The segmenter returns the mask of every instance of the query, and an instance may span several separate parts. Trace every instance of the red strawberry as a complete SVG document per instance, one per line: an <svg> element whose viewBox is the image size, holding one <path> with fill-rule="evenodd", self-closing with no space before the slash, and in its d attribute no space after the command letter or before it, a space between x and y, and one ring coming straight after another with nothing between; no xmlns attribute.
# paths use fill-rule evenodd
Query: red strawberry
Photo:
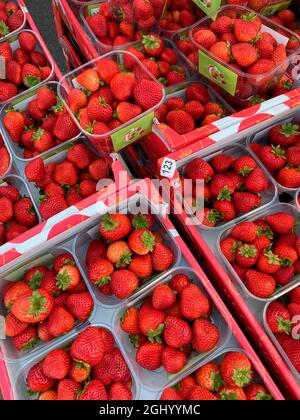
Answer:
<svg viewBox="0 0 300 420"><path fill-rule="evenodd" d="M139 311L136 307L132 307L127 310L126 310L121 319L121 326L122 330L129 334L137 335L141 334L141 331L139 325Z"/></svg>
<svg viewBox="0 0 300 420"><path fill-rule="evenodd" d="M54 261L53 269L57 272L59 272L63 267L68 265L73 266L76 264L72 255L66 252L57 256Z"/></svg>
<svg viewBox="0 0 300 420"><path fill-rule="evenodd" d="M56 306L57 307L54 307L48 319L47 325L49 332L52 336L57 337L66 333L70 331L74 328L75 324L75 321L73 317L65 308Z"/></svg>
<svg viewBox="0 0 300 420"><path fill-rule="evenodd" d="M3 197L1 198L0 199L0 221L1 223L5 223L9 222L12 218L13 216L13 203L8 198L4 197Z"/></svg>
<svg viewBox="0 0 300 420"><path fill-rule="evenodd" d="M274 252L281 260L282 267L283 266L292 266L297 260L298 259L298 255L294 247L290 246L286 244L279 244L274 248Z"/></svg>
<svg viewBox="0 0 300 420"><path fill-rule="evenodd" d="M247 386L245 390L245 393L247 400L272 400L272 397L268 392L264 385L258 384L252 384L248 386Z"/></svg>
<svg viewBox="0 0 300 420"><path fill-rule="evenodd" d="M171 347L166 347L163 349L162 356L162 365L166 372L170 374L174 374L178 372L185 366L187 359L185 355L182 351L175 349Z"/></svg>
<svg viewBox="0 0 300 420"><path fill-rule="evenodd" d="M231 60L229 47L227 43L222 41L218 41L220 42L216 42L209 50L211 54L221 60L226 63L230 63Z"/></svg>
<svg viewBox="0 0 300 420"><path fill-rule="evenodd" d="M29 287L26 283L22 282L18 282L13 284L12 284L10 288L4 293L4 306L5 304L6 309L10 310L14 302L20 297L26 294L30 291Z"/></svg>
<svg viewBox="0 0 300 420"><path fill-rule="evenodd" d="M63 211L68 208L68 206L64 198L56 195L48 198L40 205L40 213L43 219L47 220L57 214Z"/></svg>
<svg viewBox="0 0 300 420"><path fill-rule="evenodd" d="M289 123L285 123L287 124L278 125L274 127L270 130L269 136L269 140L271 144L287 147L292 145L299 137L299 130L298 132L299 127L297 124Z"/></svg>
<svg viewBox="0 0 300 420"><path fill-rule="evenodd" d="M38 339L36 329L32 326L28 326L27 328L17 335L13 337L13 344L15 348L19 351L28 351L32 349L38 342Z"/></svg>
<svg viewBox="0 0 300 420"><path fill-rule="evenodd" d="M231 194L233 194L235 187L235 186L231 179L226 176L227 175L220 174L216 174L213 178L211 183L210 186L211 191L214 196L217 197L217 200L225 200L230 201L231 199Z"/></svg>
<svg viewBox="0 0 300 420"><path fill-rule="evenodd" d="M192 387L189 394L189 400L195 400L199 401L204 400L217 400L217 397L211 392L205 388L199 385L196 385Z"/></svg>
<svg viewBox="0 0 300 420"><path fill-rule="evenodd" d="M182 348L190 343L192 339L192 332L189 324L185 321L176 317L168 316L165 321L164 338L165 341L168 346L179 349Z"/></svg>
<svg viewBox="0 0 300 420"><path fill-rule="evenodd" d="M198 44L207 49L210 49L211 46L216 43L217 39L216 35L211 30L205 29L198 29L193 35L193 37L197 44Z"/></svg>
<svg viewBox="0 0 300 420"><path fill-rule="evenodd" d="M21 32L18 37L20 46L25 52L30 52L34 50L36 46L36 40L33 34L29 32L23 31L25 32Z"/></svg>
<svg viewBox="0 0 300 420"><path fill-rule="evenodd" d="M235 171L243 176L248 176L256 167L257 166L255 161L252 157L245 155L246 156L242 156L235 161L234 167Z"/></svg>
<svg viewBox="0 0 300 420"><path fill-rule="evenodd" d="M164 347L162 344L156 343L146 343L139 347L136 354L136 361L142 368L153 371L156 370L161 367L162 363L162 354Z"/></svg>
<svg viewBox="0 0 300 420"><path fill-rule="evenodd" d="M274 279L271 275L265 274L258 271L252 270L247 270L245 274L245 284L249 291L254 295L261 298L267 298L271 296L275 291L276 287L276 283Z"/></svg>
<svg viewBox="0 0 300 420"><path fill-rule="evenodd" d="M50 334L48 328L47 321L43 321L45 322L40 322L38 325L38 335L39 339L45 342L51 341L54 337Z"/></svg>
<svg viewBox="0 0 300 420"><path fill-rule="evenodd" d="M11 310L14 315L22 322L34 323L39 322L44 320L48 317L52 310L54 305L54 301L52 297L45 290L39 289L35 291L30 291L25 294L22 294L13 304Z"/></svg>
<svg viewBox="0 0 300 420"><path fill-rule="evenodd" d="M50 378L47 377L43 372L43 362L40 362L30 368L28 373L26 382L28 387L30 391L37 392L42 392L47 391L52 388L54 384L54 380Z"/></svg>
<svg viewBox="0 0 300 420"><path fill-rule="evenodd" d="M4 81L0 81L0 101L3 102L4 102L12 98L17 95L17 86L11 83L6 82Z"/></svg>
<svg viewBox="0 0 300 420"><path fill-rule="evenodd" d="M91 282L99 286L103 286L111 281L111 276L114 272L114 268L112 264L106 259L99 257L94 257L92 261L90 263L88 269L88 276Z"/></svg>
<svg viewBox="0 0 300 420"><path fill-rule="evenodd" d="M211 164L214 170L219 173L224 173L228 171L232 166L237 158L223 154L219 154L213 158Z"/></svg>
<svg viewBox="0 0 300 420"><path fill-rule="evenodd" d="M164 330L165 314L161 311L154 309L151 304L149 307L143 305L140 310L139 315L139 325L140 329L144 335L148 336L149 340L152 342L156 341L160 343L160 336Z"/></svg>
<svg viewBox="0 0 300 420"><path fill-rule="evenodd" d="M216 214L218 219L224 222L227 222L232 220L236 217L237 213L235 208L232 202L230 201L224 200L218 200L214 202L214 208L212 211L215 209L217 212Z"/></svg>
<svg viewBox="0 0 300 420"><path fill-rule="evenodd" d="M281 169L277 176L277 179L278 183L288 188L298 188L300 184L300 172L298 169L286 167Z"/></svg>
<svg viewBox="0 0 300 420"><path fill-rule="evenodd" d="M89 292L84 292L82 293L72 294L68 299L66 303L66 305L69 310L76 320L86 321L89 317L92 312L94 305L93 300Z"/></svg>
<svg viewBox="0 0 300 420"><path fill-rule="evenodd" d="M60 289L64 291L67 290L71 290L75 288L78 284L81 276L79 271L77 267L76 266L66 265L60 269L56 277L57 277L57 284Z"/></svg>
<svg viewBox="0 0 300 420"><path fill-rule="evenodd" d="M41 400L57 400L57 392L53 390L48 390L50 391L46 391L42 393L41 394L38 399Z"/></svg>
<svg viewBox="0 0 300 420"><path fill-rule="evenodd" d="M259 33L259 29L254 21L244 19L244 17L241 19L236 19L234 22L234 34L236 38L239 42L246 43L250 42L254 40L255 40Z"/></svg>
<svg viewBox="0 0 300 420"><path fill-rule="evenodd" d="M206 316L208 313L210 308L210 304L206 296L202 292L199 287L193 284L190 284L183 289L181 293L180 306L180 310L182 315L186 318L190 320L194 320L201 317Z"/></svg>
<svg viewBox="0 0 300 420"><path fill-rule="evenodd" d="M107 178L109 175L109 171L107 163L105 160L106 159L95 159L89 166L89 172L91 176L95 181L99 181L100 179Z"/></svg>
<svg viewBox="0 0 300 420"><path fill-rule="evenodd" d="M48 272L48 268L41 265L42 266L36 266L27 271L24 277L24 281L29 285L32 290L38 289L41 283L44 279Z"/></svg>
<svg viewBox="0 0 300 420"><path fill-rule="evenodd" d="M256 225L252 222L242 222L236 226L232 229L231 234L235 239L245 242L252 242L256 239L257 235L257 229Z"/></svg>
<svg viewBox="0 0 300 420"><path fill-rule="evenodd" d="M299 371L300 369L300 361L299 357L300 351L300 342L299 340L295 340L287 336L282 344L283 348L291 362L294 366L297 371Z"/></svg>
<svg viewBox="0 0 300 420"><path fill-rule="evenodd" d="M162 272L165 271L170 268L170 267L174 262L174 255L172 249L167 246L159 242L155 244L152 254L152 257L153 269L158 272Z"/></svg>
<svg viewBox="0 0 300 420"><path fill-rule="evenodd" d="M39 69L35 66L31 64L28 63L23 66L22 73L22 78L23 82L26 87L30 88L35 86L41 82L41 73Z"/></svg>
<svg viewBox="0 0 300 420"><path fill-rule="evenodd" d="M114 337L110 331L103 327L99 327L101 328L98 328L98 332L99 332L102 338L103 343L103 347L104 353L112 352L114 349L115 342Z"/></svg>
<svg viewBox="0 0 300 420"><path fill-rule="evenodd" d="M102 241L100 240L94 240L89 244L86 257L87 266L97 258L102 258L106 256L107 248L106 244Z"/></svg>
<svg viewBox="0 0 300 420"><path fill-rule="evenodd" d="M77 126L70 115L66 113L61 113L58 117L55 125L53 134L59 141L60 142L64 142L71 139L76 137L79 133L79 130Z"/></svg>
<svg viewBox="0 0 300 420"><path fill-rule="evenodd" d="M291 331L291 317L288 310L279 302L271 302L267 308L266 315L267 322L270 328L273 333L285 333L289 334Z"/></svg>
<svg viewBox="0 0 300 420"><path fill-rule="evenodd" d="M37 96L36 98L38 106L41 110L47 110L51 108L56 105L57 99L57 98L54 92L48 87L41 87L37 92Z"/></svg>
<svg viewBox="0 0 300 420"><path fill-rule="evenodd" d="M69 374L71 367L71 362L69 354L67 350L61 349L57 349L50 352L43 361L43 373L49 378L53 379L60 380L64 378Z"/></svg>
<svg viewBox="0 0 300 420"><path fill-rule="evenodd" d="M113 240L113 241L121 239L129 234L131 230L131 225L129 220L127 216L119 213L107 215L102 218L100 224L99 230L101 235L107 240Z"/></svg>
<svg viewBox="0 0 300 420"><path fill-rule="evenodd" d="M253 375L251 363L247 356L241 353L237 352L228 352L224 357L221 363L220 369L222 378L228 386L236 386L243 387L250 384Z"/></svg>
<svg viewBox="0 0 300 420"><path fill-rule="evenodd" d="M98 380L93 379L95 380L92 380L88 383L79 397L79 400L107 400L108 398L106 391L102 383Z"/></svg>
<svg viewBox="0 0 300 420"><path fill-rule="evenodd" d="M210 96L208 91L206 87L203 85L199 83L191 83L187 88L185 94L187 100L190 101L195 100L203 104L205 104L210 101Z"/></svg>
<svg viewBox="0 0 300 420"><path fill-rule="evenodd" d="M134 229L147 229L151 230L152 226L154 222L152 215L148 214L138 214L134 216L132 220L132 225ZM1 193L1 188L0 191Z"/></svg>
<svg viewBox="0 0 300 420"><path fill-rule="evenodd" d="M255 63L256 62L258 57L257 50L254 46L251 45L246 43L237 43L239 44L232 45L231 49L232 55L234 59L240 66L244 67L248 67Z"/></svg>
<svg viewBox="0 0 300 420"><path fill-rule="evenodd" d="M219 366L214 363L210 362L201 367L195 372L195 376L197 384L213 392L218 391L220 387L222 384L222 380Z"/></svg>
<svg viewBox="0 0 300 420"><path fill-rule="evenodd" d="M37 158L27 164L25 168L25 174L28 180L32 182L37 182L42 181L45 177L45 168L43 160L41 158Z"/></svg>
<svg viewBox="0 0 300 420"><path fill-rule="evenodd" d="M232 19L228 16L220 16L222 17L218 17L215 21L211 23L211 30L219 36L225 33L232 32L232 27L233 23Z"/></svg>
<svg viewBox="0 0 300 420"><path fill-rule="evenodd" d="M97 71L99 75L101 80L105 82L106 84L110 84L115 75L119 73L119 68L117 64L113 59L109 58L102 58L98 61L97 66Z"/></svg>
<svg viewBox="0 0 300 420"><path fill-rule="evenodd" d="M289 298L292 303L300 304L300 287L296 287L296 288L292 290L289 294Z"/></svg>
<svg viewBox="0 0 300 420"><path fill-rule="evenodd" d="M24 331L28 326L28 324L23 322L19 320L10 312L7 316L5 320L5 332L6 336L11 337L17 336L18 335Z"/></svg>
<svg viewBox="0 0 300 420"><path fill-rule="evenodd" d="M213 349L216 345L219 340L220 334L217 326L212 323L206 319L197 319L193 325L193 332L192 345L195 350L200 353L209 351Z"/></svg>
<svg viewBox="0 0 300 420"><path fill-rule="evenodd" d="M108 398L110 400L132 400L132 393L130 389L124 384L120 383L114 383L111 387L109 391Z"/></svg>
<svg viewBox="0 0 300 420"><path fill-rule="evenodd" d="M189 278L185 275L183 274L176 274L168 284L171 289L178 293L181 293L185 287L189 285L191 282Z"/></svg>
<svg viewBox="0 0 300 420"><path fill-rule="evenodd" d="M154 248L155 242L155 238L151 232L147 230L136 230L129 236L128 243L130 247L133 252L139 255L145 255L149 253L151 251L152 253Z"/></svg>
<svg viewBox="0 0 300 420"><path fill-rule="evenodd" d="M153 271L152 259L150 255L151 254L148 254L144 256L138 256L140 255L133 256L133 257L130 264L129 263L128 269L136 274L139 278L144 279L151 276Z"/></svg>
<svg viewBox="0 0 300 420"><path fill-rule="evenodd" d="M11 111L6 114L3 119L3 123L5 128L10 136L14 142L19 142L21 138L21 136L25 128L25 121L24 116L20 113L15 111Z"/></svg>
<svg viewBox="0 0 300 420"><path fill-rule="evenodd" d="M76 382L70 379L63 379L58 383L57 392L57 399L60 400L77 400L77 396L81 388L79 383Z"/></svg>
<svg viewBox="0 0 300 420"><path fill-rule="evenodd" d="M244 391L241 387L235 386L222 386L219 392L220 396L220 400L246 400L246 396Z"/></svg>
<svg viewBox="0 0 300 420"><path fill-rule="evenodd" d="M88 378L91 372L91 367L88 365L83 363L77 362L73 362L69 373L70 379L76 382L80 383L85 382Z"/></svg>
<svg viewBox="0 0 300 420"><path fill-rule="evenodd" d="M186 170L186 176L190 179L192 179L195 183L198 179L200 180L202 179L206 181L204 182L209 182L212 177L213 177L214 173L212 168L209 163L208 163L204 160L201 158L196 158L187 165Z"/></svg>
<svg viewBox="0 0 300 420"><path fill-rule="evenodd" d="M91 366L95 366L100 363L103 358L104 353L103 350L103 343L102 338L100 333L96 327L89 327L82 332L81 332L72 344L70 350L70 354L73 360L86 363Z"/></svg>
<svg viewBox="0 0 300 420"><path fill-rule="evenodd" d="M115 271L112 275L110 284L112 289L113 294L119 299L125 299L131 296L136 290L138 286L138 278L135 273L124 269L122 270Z"/></svg>
<svg viewBox="0 0 300 420"><path fill-rule="evenodd" d="M264 254L260 254L258 258L257 265L258 270L266 274L272 274L277 273L275 272L279 270L281 263L281 261L279 257L271 251L265 251Z"/></svg>
<svg viewBox="0 0 300 420"><path fill-rule="evenodd" d="M153 292L152 301L153 307L156 309L160 310L164 310L170 307L176 302L176 298L172 290L169 286L165 284L161 284L161 285L156 286Z"/></svg>
<svg viewBox="0 0 300 420"><path fill-rule="evenodd" d="M258 258L258 254L257 250L254 245L249 245L245 244L239 246L236 251L236 260L239 265L244 268L249 268L256 264Z"/></svg>
<svg viewBox="0 0 300 420"><path fill-rule="evenodd" d="M295 225L295 218L291 215L285 212L279 212L267 216L265 220L266 220L267 224L271 227L272 231L279 234L283 234L288 233L292 231Z"/></svg>
<svg viewBox="0 0 300 420"><path fill-rule="evenodd" d="M238 212L243 213L247 213L260 206L261 204L261 197L258 195L253 193L243 192L235 192L233 196L233 201L236 208Z"/></svg>

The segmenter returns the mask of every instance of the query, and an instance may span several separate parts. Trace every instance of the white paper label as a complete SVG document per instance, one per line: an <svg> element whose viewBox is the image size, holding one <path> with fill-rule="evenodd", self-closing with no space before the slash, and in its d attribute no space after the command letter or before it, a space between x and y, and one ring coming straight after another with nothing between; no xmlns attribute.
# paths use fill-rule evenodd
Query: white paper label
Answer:
<svg viewBox="0 0 300 420"><path fill-rule="evenodd" d="M264 25L262 25L261 33L262 32L266 32L273 36L279 44L287 45L289 41L289 38L288 38L276 31Z"/></svg>
<svg viewBox="0 0 300 420"><path fill-rule="evenodd" d="M0 56L0 79L6 79L6 62L4 57L2 56Z"/></svg>
<svg viewBox="0 0 300 420"><path fill-rule="evenodd" d="M174 176L175 172L177 168L176 165L176 161L172 159L166 158L165 157L163 161L161 167L160 174L162 177L166 177L172 179Z"/></svg>

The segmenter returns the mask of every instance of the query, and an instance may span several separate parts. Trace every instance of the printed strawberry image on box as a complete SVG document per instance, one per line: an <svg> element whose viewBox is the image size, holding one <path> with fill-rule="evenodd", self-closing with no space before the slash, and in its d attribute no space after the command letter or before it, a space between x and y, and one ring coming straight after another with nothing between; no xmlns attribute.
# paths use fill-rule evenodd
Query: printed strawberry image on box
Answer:
<svg viewBox="0 0 300 420"><path fill-rule="evenodd" d="M291 37L299 40L296 34L268 19L256 14L248 8L225 6L220 9L216 18L211 16L200 21L190 29L189 34L198 51L192 55L194 64L198 67L199 73L231 95L239 100L246 100L255 95L262 95L270 90L287 70L295 57L297 50L288 50L288 44Z"/></svg>
<svg viewBox="0 0 300 420"><path fill-rule="evenodd" d="M264 384L261 383L261 379L258 374L254 371L250 359L245 353L235 349L235 351L228 352L224 352L216 358L198 368L195 372L185 377L179 382L170 387L166 388L161 395L160 400L256 400L273 400Z"/></svg>

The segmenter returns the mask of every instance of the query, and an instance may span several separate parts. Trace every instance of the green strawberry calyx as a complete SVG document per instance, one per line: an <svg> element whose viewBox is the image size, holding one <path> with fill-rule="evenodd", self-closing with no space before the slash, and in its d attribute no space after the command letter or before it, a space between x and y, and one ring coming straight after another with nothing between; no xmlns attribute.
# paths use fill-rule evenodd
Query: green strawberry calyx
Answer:
<svg viewBox="0 0 300 420"><path fill-rule="evenodd" d="M143 45L145 49L152 50L156 50L154 49L160 48L161 44L161 40L158 36L152 35L143 35L142 40Z"/></svg>
<svg viewBox="0 0 300 420"><path fill-rule="evenodd" d="M274 235L270 227L262 227L258 226L257 229L257 236L260 237L265 237L271 240L274 238Z"/></svg>
<svg viewBox="0 0 300 420"><path fill-rule="evenodd" d="M236 368L232 376L233 381L235 382L237 386L242 387L246 386L247 385L251 382L252 378L252 370L248 368Z"/></svg>
<svg viewBox="0 0 300 420"><path fill-rule="evenodd" d="M284 320L283 318L279 317L277 320L278 327L278 331L283 332L287 333L285 334L290 334L291 332L292 326L292 322L289 320Z"/></svg>
<svg viewBox="0 0 300 420"><path fill-rule="evenodd" d="M142 239L143 246L147 249L152 252L154 248L156 241L154 235L150 232L144 232L142 235L141 239Z"/></svg>
<svg viewBox="0 0 300 420"><path fill-rule="evenodd" d="M28 351L35 347L39 341L39 338L37 337L32 339L22 346L22 350L20 351L24 352Z"/></svg>
<svg viewBox="0 0 300 420"><path fill-rule="evenodd" d="M206 219L207 219L209 223L214 225L220 221L222 219L223 215L222 213L217 211L218 210L213 209L207 214Z"/></svg>
<svg viewBox="0 0 300 420"><path fill-rule="evenodd" d="M212 372L210 375L213 385L212 391L215 392L219 391L220 387L226 383L222 380L222 379L220 371L216 371L218 372Z"/></svg>
<svg viewBox="0 0 300 420"><path fill-rule="evenodd" d="M288 138L293 135L297 135L300 134L299 130L298 132L299 127L297 124L289 123L282 125L280 131L279 129L279 133Z"/></svg>
<svg viewBox="0 0 300 420"><path fill-rule="evenodd" d="M139 336L137 335L130 334L129 337L129 339L134 348L137 348L135 349L139 348Z"/></svg>
<svg viewBox="0 0 300 420"><path fill-rule="evenodd" d="M29 283L29 287L33 290L35 290L39 288L41 283L43 279L43 274L39 271L38 271L32 276L31 277Z"/></svg>
<svg viewBox="0 0 300 420"><path fill-rule="evenodd" d="M231 196L233 193L233 191L229 189L227 185L223 188L223 189L219 191L217 198L217 199L222 201L226 200L227 201L231 201Z"/></svg>
<svg viewBox="0 0 300 420"><path fill-rule="evenodd" d="M256 396L256 400L272 400L272 396L269 394L261 392L259 392Z"/></svg>
<svg viewBox="0 0 300 420"><path fill-rule="evenodd" d="M237 395L233 392L222 392L221 395L221 400L236 400L238 399Z"/></svg>
<svg viewBox="0 0 300 420"><path fill-rule="evenodd" d="M239 174L243 176L244 177L248 176L254 169L253 167L243 166L245 167L243 167L239 170Z"/></svg>
<svg viewBox="0 0 300 420"><path fill-rule="evenodd" d="M164 330L165 326L163 323L162 324L158 324L160 325L154 330L150 329L149 331L148 329L148 333L147 335L150 342L152 343L156 342L161 344L162 343L161 336Z"/></svg>
<svg viewBox="0 0 300 420"><path fill-rule="evenodd" d="M258 15L254 12L250 12L250 13L240 16L240 20L241 19L245 21L247 21L254 22L256 20L257 16Z"/></svg>
<svg viewBox="0 0 300 420"><path fill-rule="evenodd" d="M291 259L287 258L283 258L282 257L281 262L282 267L291 267L293 265L293 261Z"/></svg>
<svg viewBox="0 0 300 420"><path fill-rule="evenodd" d="M37 318L43 313L47 313L47 308L46 310L45 306L47 303L47 299L46 297L41 295L42 294L38 291L33 291L32 295L28 298L28 299L31 304L31 305L28 309L26 314L28 315L32 315L35 317L33 318Z"/></svg>
<svg viewBox="0 0 300 420"><path fill-rule="evenodd" d="M33 140L38 141L40 140L43 135L45 131L43 129L39 128L32 136Z"/></svg>
<svg viewBox="0 0 300 420"><path fill-rule="evenodd" d="M102 218L101 225L104 228L105 232L110 231L114 231L118 225L118 223L114 221L111 215L107 214Z"/></svg>
<svg viewBox="0 0 300 420"><path fill-rule="evenodd" d="M10 32L9 28L8 27L5 23L4 21L0 21L0 34L6 36L4 35L8 35Z"/></svg>
<svg viewBox="0 0 300 420"><path fill-rule="evenodd" d="M281 158L287 159L287 157L285 151L282 149L281 149L280 145L276 146L272 145L271 148L272 146L272 153L277 156Z"/></svg>
<svg viewBox="0 0 300 420"><path fill-rule="evenodd" d="M99 287L104 286L110 283L111 279L111 277L109 276L105 276L101 278L94 283Z"/></svg>
<svg viewBox="0 0 300 420"><path fill-rule="evenodd" d="M72 277L69 275L67 270L66 269L62 272L57 274L56 279L57 279L57 283L58 288L64 291L67 290L72 280Z"/></svg>
<svg viewBox="0 0 300 420"><path fill-rule="evenodd" d="M281 265L281 259L275 254L271 251L270 250L266 252L265 251L264 256L268 259L268 263L271 265Z"/></svg>
<svg viewBox="0 0 300 420"><path fill-rule="evenodd" d="M255 258L257 255L257 251L255 247L256 246L250 245L245 245L241 247L240 247L238 252L240 253L238 254L246 258Z"/></svg>
<svg viewBox="0 0 300 420"><path fill-rule="evenodd" d="M121 267L125 265L129 265L131 263L132 259L132 253L128 251L126 251L118 260L116 264L116 265L117 268Z"/></svg>
<svg viewBox="0 0 300 420"><path fill-rule="evenodd" d="M41 77L37 77L29 75L28 74L25 78L24 83L26 87L30 88L35 86L41 82Z"/></svg>
<svg viewBox="0 0 300 420"><path fill-rule="evenodd" d="M149 224L146 216L142 214L139 214L135 215L132 221L132 225L136 230L145 229L149 228Z"/></svg>

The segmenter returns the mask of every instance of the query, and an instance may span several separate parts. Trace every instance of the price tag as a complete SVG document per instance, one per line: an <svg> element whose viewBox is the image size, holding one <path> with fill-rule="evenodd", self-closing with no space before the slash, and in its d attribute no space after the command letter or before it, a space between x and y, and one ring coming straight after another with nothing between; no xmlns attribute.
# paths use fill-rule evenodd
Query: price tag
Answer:
<svg viewBox="0 0 300 420"><path fill-rule="evenodd" d="M0 79L4 80L5 78L6 80L6 62L4 57L2 56L0 56Z"/></svg>
<svg viewBox="0 0 300 420"><path fill-rule="evenodd" d="M166 158L164 158L164 159L161 166L160 174L162 177L166 177L172 179L174 176L175 172L177 168L176 165L176 161L172 159Z"/></svg>

